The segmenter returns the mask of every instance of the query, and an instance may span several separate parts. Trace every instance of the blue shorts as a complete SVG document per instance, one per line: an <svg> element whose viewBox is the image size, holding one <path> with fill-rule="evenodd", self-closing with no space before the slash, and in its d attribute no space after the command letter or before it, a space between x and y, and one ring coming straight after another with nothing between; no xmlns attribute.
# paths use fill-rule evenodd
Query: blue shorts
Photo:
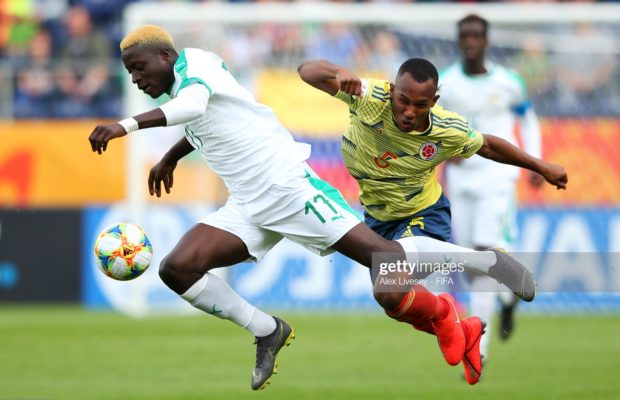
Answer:
<svg viewBox="0 0 620 400"><path fill-rule="evenodd" d="M392 221L380 221L372 217L366 212L364 212L365 222L371 229L384 238L390 240L396 240L404 237L419 236L424 236L447 242L451 240L451 217L450 202L446 196L442 194L436 203L404 219Z"/></svg>

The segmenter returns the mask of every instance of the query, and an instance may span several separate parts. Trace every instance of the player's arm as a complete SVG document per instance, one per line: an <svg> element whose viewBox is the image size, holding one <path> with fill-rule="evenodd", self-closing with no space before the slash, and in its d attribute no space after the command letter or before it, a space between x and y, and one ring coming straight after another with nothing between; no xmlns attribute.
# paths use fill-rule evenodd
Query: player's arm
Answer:
<svg viewBox="0 0 620 400"><path fill-rule="evenodd" d="M107 149L107 145L110 140L127 135L127 134L141 129L166 126L171 126L189 122L200 117L205 113L211 93L206 87L200 84L192 84L184 88L179 92L177 97L157 108L152 110L112 124L98 125L93 131L89 137L92 151L101 154Z"/></svg>
<svg viewBox="0 0 620 400"><path fill-rule="evenodd" d="M101 154L107 149L108 142L113 139L124 136L131 132L146 128L162 126L166 126L166 119L160 107L152 110L112 124L97 125L90 135L89 139L92 151Z"/></svg>
<svg viewBox="0 0 620 400"><path fill-rule="evenodd" d="M329 62L325 60L310 60L301 64L297 70L302 80L312 86L333 96L340 90L348 94L359 96L362 94L362 82L360 78L345 68Z"/></svg>
<svg viewBox="0 0 620 400"><path fill-rule="evenodd" d="M149 192L151 196L155 195L160 198L161 194L161 183L163 182L166 193L169 193L173 185L173 172L177 165L178 161L192 152L194 148L187 140L184 136L174 145L170 149L155 166L150 169L148 180L148 184Z"/></svg>
<svg viewBox="0 0 620 400"><path fill-rule="evenodd" d="M567 173L562 166L544 161L534 157L505 140L495 136L485 134L483 137L483 144L477 152L480 156L502 163L509 164L524 168L538 173L544 177L546 181L560 189L565 189L568 181Z"/></svg>

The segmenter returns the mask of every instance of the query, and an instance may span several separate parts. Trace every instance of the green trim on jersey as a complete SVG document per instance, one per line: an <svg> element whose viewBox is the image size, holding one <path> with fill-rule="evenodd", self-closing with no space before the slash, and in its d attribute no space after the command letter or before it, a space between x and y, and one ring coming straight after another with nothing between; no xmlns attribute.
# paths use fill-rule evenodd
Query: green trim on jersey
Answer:
<svg viewBox="0 0 620 400"><path fill-rule="evenodd" d="M337 204L343 209L355 216L358 220L363 221L363 219L344 199L339 191L332 186L327 182L319 178L314 177L306 170L306 174L305 178L307 178L312 186L318 190L324 193L329 199L333 201Z"/></svg>
<svg viewBox="0 0 620 400"><path fill-rule="evenodd" d="M205 83L202 79L194 77L190 78L183 79L179 88L177 91L177 93L187 86L194 83L197 83L201 84L207 88L209 92L209 95L212 95L212 90L209 85Z"/></svg>
<svg viewBox="0 0 620 400"><path fill-rule="evenodd" d="M185 125L184 130L185 136L186 138L194 148L198 149L203 146L203 143L201 139L197 136L194 133L188 125Z"/></svg>
<svg viewBox="0 0 620 400"><path fill-rule="evenodd" d="M181 78L181 82L175 94L176 94L180 91L185 87L191 84L197 83L201 84L207 88L210 96L214 93L213 92L209 85L201 79L197 77L187 77L187 60L185 54L185 50L182 50L179 57L175 63L174 68Z"/></svg>
<svg viewBox="0 0 620 400"><path fill-rule="evenodd" d="M521 88L523 92L524 99L528 99L528 92L527 85L524 79L514 70L509 68L505 68L507 75L514 79L519 85Z"/></svg>
<svg viewBox="0 0 620 400"><path fill-rule="evenodd" d="M388 81L368 79L368 89L364 96L351 96L340 91L334 96L347 104L349 108L350 124L342 139L341 155L350 174L357 180L360 187L360 202L371 216L380 221L391 221L406 218L436 203L443 191L435 176L435 167L446 159L455 156L470 157L480 149L483 143L482 134L470 128L466 119L459 115L445 110L439 106L433 107L429 114L430 127L424 132L403 132L397 127L393 117Z"/></svg>

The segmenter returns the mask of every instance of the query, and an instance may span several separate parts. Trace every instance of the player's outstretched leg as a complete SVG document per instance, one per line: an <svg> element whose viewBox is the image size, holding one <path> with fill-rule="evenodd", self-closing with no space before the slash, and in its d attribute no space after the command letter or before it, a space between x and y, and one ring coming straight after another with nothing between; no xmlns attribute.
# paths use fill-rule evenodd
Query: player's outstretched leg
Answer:
<svg viewBox="0 0 620 400"><path fill-rule="evenodd" d="M533 300L536 294L536 282L532 273L522 264L500 249L494 249L487 251L477 251L427 237L418 236L399 239L398 242L402 244L405 251L409 247L417 249L419 262L445 263L447 258L456 265L461 265L466 269L477 271L489 276L504 284L520 298L529 302Z"/></svg>
<svg viewBox="0 0 620 400"><path fill-rule="evenodd" d="M413 285L411 290L403 295L400 304L393 309L386 309L386 314L394 319L411 324L414 328L437 336L439 346L446 361L451 365L456 365L462 360L465 349L465 338L454 303L454 299L448 294L443 294L436 296L420 285ZM382 293L374 293L378 301L385 308Z"/></svg>
<svg viewBox="0 0 620 400"><path fill-rule="evenodd" d="M469 317L461 321L461 325L466 339L465 351L463 359L463 363L466 381L471 385L476 384L479 380L482 373L483 366L481 353L480 352L480 343L482 336L484 333L485 324L477 317Z"/></svg>
<svg viewBox="0 0 620 400"><path fill-rule="evenodd" d="M256 352L256 364L252 375L251 386L253 390L260 390L265 388L270 382L270 377L277 372L277 368L276 357L278 353L285 345L288 346L295 337L294 329L286 322L274 316L276 323L276 329L269 335L261 337L256 337L255 344L257 345Z"/></svg>

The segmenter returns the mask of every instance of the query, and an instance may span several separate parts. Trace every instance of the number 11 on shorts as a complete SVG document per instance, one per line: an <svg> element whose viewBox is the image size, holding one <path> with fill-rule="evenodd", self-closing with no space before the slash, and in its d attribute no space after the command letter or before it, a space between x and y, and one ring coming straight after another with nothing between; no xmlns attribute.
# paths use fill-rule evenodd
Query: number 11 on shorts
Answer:
<svg viewBox="0 0 620 400"><path fill-rule="evenodd" d="M325 217L317 209L314 205L320 205L322 204L328 207L332 215L331 220L334 221L343 217L340 213L331 203L327 198L321 194L317 194L312 200L312 202L308 201L305 204L305 214L308 215L310 211L324 224L326 221Z"/></svg>

